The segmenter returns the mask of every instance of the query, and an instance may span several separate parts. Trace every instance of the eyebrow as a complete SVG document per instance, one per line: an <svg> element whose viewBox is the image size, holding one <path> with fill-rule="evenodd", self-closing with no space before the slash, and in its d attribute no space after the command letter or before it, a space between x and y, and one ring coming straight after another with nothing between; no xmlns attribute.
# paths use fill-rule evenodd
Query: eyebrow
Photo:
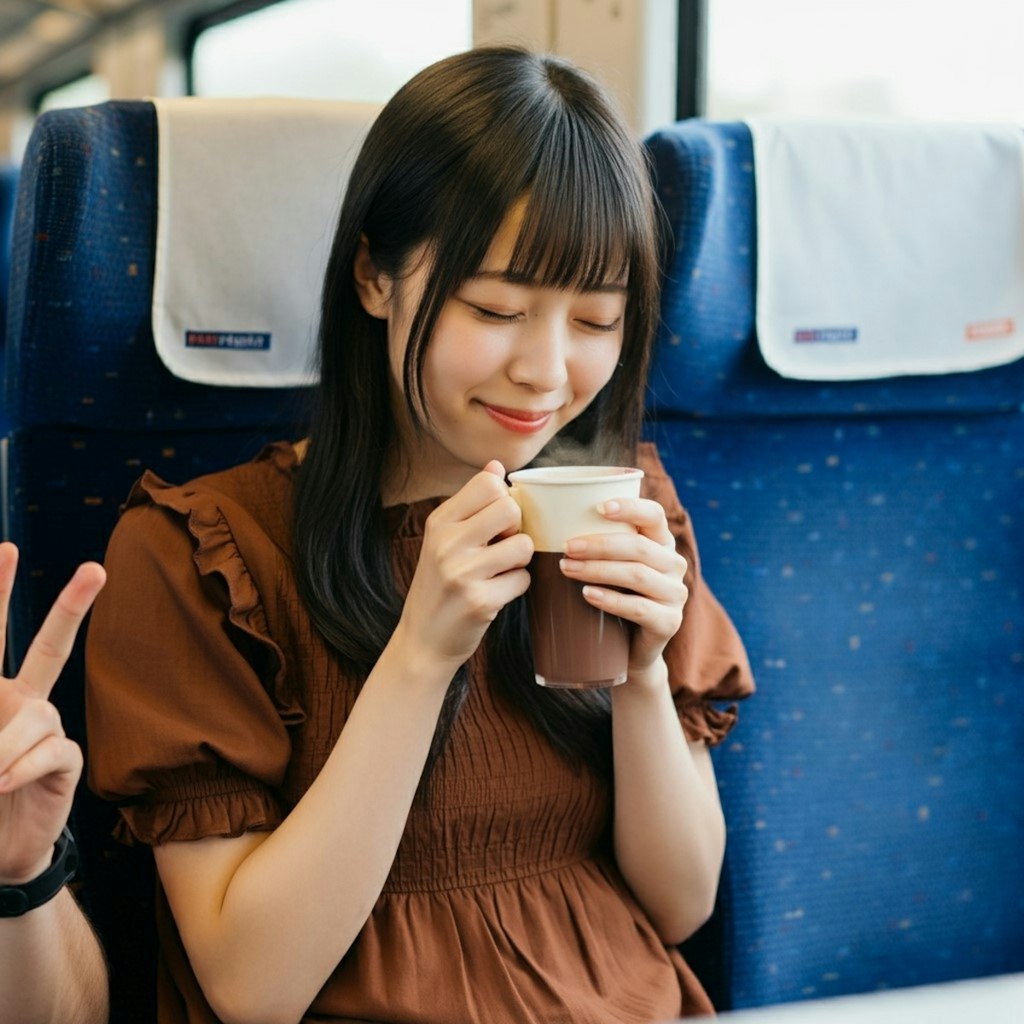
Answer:
<svg viewBox="0 0 1024 1024"><path fill-rule="evenodd" d="M529 286L537 286L538 282L533 278L524 275L511 273L506 270L495 270L493 271L480 271L470 276L467 280L497 280L514 285ZM628 290L626 285L611 282L599 284L584 290L588 293L626 294Z"/></svg>

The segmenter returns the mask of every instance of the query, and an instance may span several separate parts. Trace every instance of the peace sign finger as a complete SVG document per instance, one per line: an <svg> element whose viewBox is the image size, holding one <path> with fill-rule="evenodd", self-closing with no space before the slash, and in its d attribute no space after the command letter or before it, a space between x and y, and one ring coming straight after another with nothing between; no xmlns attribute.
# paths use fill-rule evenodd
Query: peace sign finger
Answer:
<svg viewBox="0 0 1024 1024"><path fill-rule="evenodd" d="M0 677L2 677L2 671L4 660L6 636L6 626L11 594L13 589L18 560L18 551L15 545L9 542L2 542L0 546Z"/></svg>
<svg viewBox="0 0 1024 1024"><path fill-rule="evenodd" d="M106 579L105 570L97 563L85 563L79 567L72 578L62 591L31 644L17 678L20 688L25 692L41 698L47 698L70 653L79 627Z"/></svg>

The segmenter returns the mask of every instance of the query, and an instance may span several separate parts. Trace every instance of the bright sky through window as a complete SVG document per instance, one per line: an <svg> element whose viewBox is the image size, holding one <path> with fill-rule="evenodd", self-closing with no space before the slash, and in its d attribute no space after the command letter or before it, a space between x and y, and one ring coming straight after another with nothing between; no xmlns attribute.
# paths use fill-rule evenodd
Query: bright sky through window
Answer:
<svg viewBox="0 0 1024 1024"><path fill-rule="evenodd" d="M382 102L417 71L441 57L471 47L471 0L373 0L288 0L205 30L197 41L193 57L194 92L207 96L292 96Z"/></svg>
<svg viewBox="0 0 1024 1024"><path fill-rule="evenodd" d="M763 114L805 116L914 117L969 121L1024 121L1024 3L984 0L955 4L923 0L708 0L709 15L707 116L720 120Z"/></svg>

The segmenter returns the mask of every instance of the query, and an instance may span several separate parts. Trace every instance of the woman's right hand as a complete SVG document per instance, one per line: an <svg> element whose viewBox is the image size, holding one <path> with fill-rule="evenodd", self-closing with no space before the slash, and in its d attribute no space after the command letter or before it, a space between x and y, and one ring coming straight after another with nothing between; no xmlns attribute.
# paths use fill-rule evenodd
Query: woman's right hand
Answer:
<svg viewBox="0 0 1024 1024"><path fill-rule="evenodd" d="M428 516L422 549L395 637L409 643L419 656L432 654L453 673L474 654L485 632L503 606L527 591L530 579L526 568L533 554L533 541L520 531L521 512L504 481L505 470L499 462L493 460L454 495Z"/></svg>

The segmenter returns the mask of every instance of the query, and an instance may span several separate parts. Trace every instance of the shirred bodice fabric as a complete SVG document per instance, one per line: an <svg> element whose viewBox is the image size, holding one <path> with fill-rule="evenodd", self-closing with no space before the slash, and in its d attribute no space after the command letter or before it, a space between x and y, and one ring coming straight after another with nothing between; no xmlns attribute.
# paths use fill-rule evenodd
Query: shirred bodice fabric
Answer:
<svg viewBox="0 0 1024 1024"><path fill-rule="evenodd" d="M120 804L122 838L152 844L275 827L302 796L324 765L356 699L358 687L329 653L298 597L291 562L291 521L296 455L290 444L272 445L254 462L175 488L148 474L135 486L107 554L109 581L94 611L88 639L87 702L93 789ZM491 687L483 644L469 663L469 691L423 797L415 803L385 886L360 936L309 1008L305 1021L385 1021L391 1024L598 1024L653 1021L711 1010L704 993L676 950L666 950L620 875L609 852L610 780L570 766L519 711ZM677 706L688 735L716 742L732 727L736 712L714 708L709 700L744 697L752 687L744 650L729 620L701 581L689 522L651 446L642 447L645 490L665 506L673 532L691 566L685 624L666 652ZM162 898L160 1024L215 1021L196 983ZM387 510L398 587L406 589L415 569L432 500ZM317 886L343 883L341 879L311 880L311 899Z"/></svg>

